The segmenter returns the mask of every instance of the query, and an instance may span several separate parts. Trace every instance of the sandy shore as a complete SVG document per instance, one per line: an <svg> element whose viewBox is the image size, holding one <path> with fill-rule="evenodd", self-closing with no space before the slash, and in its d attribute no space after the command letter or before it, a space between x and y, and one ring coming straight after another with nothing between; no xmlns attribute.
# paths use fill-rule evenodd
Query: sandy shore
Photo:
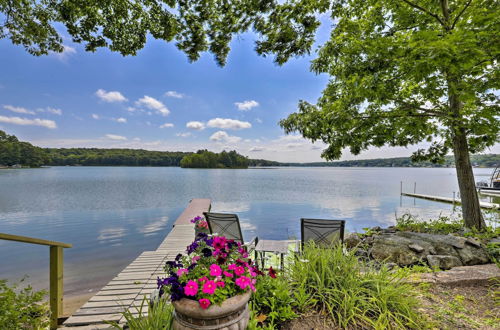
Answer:
<svg viewBox="0 0 500 330"><path fill-rule="evenodd" d="M63 302L63 316L67 317L71 315L83 305L93 296L98 292L90 292L90 293L75 295L65 296Z"/></svg>

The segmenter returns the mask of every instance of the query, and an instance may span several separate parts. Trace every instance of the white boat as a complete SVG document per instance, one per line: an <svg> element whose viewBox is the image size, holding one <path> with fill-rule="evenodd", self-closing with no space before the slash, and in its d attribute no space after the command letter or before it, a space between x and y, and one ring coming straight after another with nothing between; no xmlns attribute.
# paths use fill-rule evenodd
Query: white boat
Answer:
<svg viewBox="0 0 500 330"><path fill-rule="evenodd" d="M500 197L500 165L494 169L494 170L490 178L490 182L478 182L476 186L479 192L482 193L486 194L499 195Z"/></svg>

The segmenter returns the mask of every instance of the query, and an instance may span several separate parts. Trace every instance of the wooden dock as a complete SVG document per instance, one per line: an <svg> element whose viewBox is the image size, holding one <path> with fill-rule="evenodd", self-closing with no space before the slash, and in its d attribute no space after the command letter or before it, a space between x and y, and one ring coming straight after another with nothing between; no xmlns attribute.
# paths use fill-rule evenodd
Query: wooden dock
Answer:
<svg viewBox="0 0 500 330"><path fill-rule="evenodd" d="M401 193L401 195L411 197L418 198L435 201L448 203L457 204L461 204L461 203L460 199L437 196L428 195L412 193ZM480 207L483 208L489 209L500 210L500 204L485 202L480 201Z"/></svg>
<svg viewBox="0 0 500 330"><path fill-rule="evenodd" d="M114 278L94 296L63 323L62 328L75 329L107 329L111 327L105 321L114 321L124 325L125 320L121 313L128 309L133 313L137 313L135 307L139 307L146 296L146 300L152 291L157 288L157 276L164 276L163 267L166 261L174 259L177 254L185 252L186 248L194 239L194 225L188 221L192 218L210 210L211 199L193 199L176 221L173 228L156 250L144 252ZM147 312L147 303L145 308Z"/></svg>

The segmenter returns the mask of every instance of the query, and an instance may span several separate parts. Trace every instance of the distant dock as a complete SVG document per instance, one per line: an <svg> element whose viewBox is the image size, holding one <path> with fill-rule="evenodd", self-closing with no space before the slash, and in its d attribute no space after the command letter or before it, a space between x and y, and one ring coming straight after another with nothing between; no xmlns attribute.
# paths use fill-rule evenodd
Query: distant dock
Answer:
<svg viewBox="0 0 500 330"><path fill-rule="evenodd" d="M124 269L94 296L63 323L62 328L79 330L102 329L109 329L110 325L105 321L113 321L123 325L126 321L121 313L128 309L132 314L137 315L136 307L140 306L144 298L148 299L152 291L157 288L157 277L164 276L163 267L166 261L174 259L177 254L185 252L186 248L194 239L195 233L194 226L190 221L193 217L201 215L211 209L211 199L193 199L176 221L173 228L155 251L145 251L128 266ZM147 313L147 302L143 312Z"/></svg>
<svg viewBox="0 0 500 330"><path fill-rule="evenodd" d="M402 191L401 195L404 196L418 198L435 201L448 203L455 204L461 204L461 203L460 199L429 195L412 193L403 193ZM480 207L483 208L487 209L500 210L500 204L485 202L480 201Z"/></svg>

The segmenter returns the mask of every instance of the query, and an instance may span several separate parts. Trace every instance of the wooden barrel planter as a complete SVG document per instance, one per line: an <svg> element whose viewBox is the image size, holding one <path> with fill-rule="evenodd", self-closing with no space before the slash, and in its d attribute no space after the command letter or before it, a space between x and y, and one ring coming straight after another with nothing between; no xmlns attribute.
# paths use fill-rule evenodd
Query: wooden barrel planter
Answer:
<svg viewBox="0 0 500 330"><path fill-rule="evenodd" d="M225 330L245 330L249 320L249 313L248 302L252 292L250 291L243 294L235 296L226 300L220 305L212 305L206 309L202 309L197 301L184 298L178 301L172 302L175 309L174 313L173 330L180 330L196 329L213 330L218 329Z"/></svg>

